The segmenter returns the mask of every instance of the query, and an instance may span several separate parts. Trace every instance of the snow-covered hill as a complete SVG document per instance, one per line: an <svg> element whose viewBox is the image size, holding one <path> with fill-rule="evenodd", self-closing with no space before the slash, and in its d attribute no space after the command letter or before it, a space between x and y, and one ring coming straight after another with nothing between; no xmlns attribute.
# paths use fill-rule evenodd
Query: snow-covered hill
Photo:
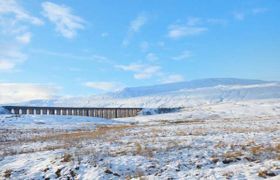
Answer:
<svg viewBox="0 0 280 180"><path fill-rule="evenodd" d="M176 91L184 89L186 90L189 89L196 89L201 88L214 87L220 85L228 86L233 85L246 85L261 84L270 83L266 81L256 80L247 80L243 79L227 78L213 78L211 79L201 79L197 80L189 81L174 83L163 84L159 85L149 86L138 87L126 88L120 91L113 94L111 94L115 97L122 98L135 97L151 95L156 94L169 92Z"/></svg>
<svg viewBox="0 0 280 180"><path fill-rule="evenodd" d="M38 100L29 102L24 104L40 106L76 106L99 107L147 107L151 108L158 107L186 107L200 104L204 104L233 101L268 99L280 98L280 82L241 79L225 78L217 78L215 79L205 79L175 83L151 86L127 88L117 92L100 95L96 95L85 97L61 98L50 100Z"/></svg>

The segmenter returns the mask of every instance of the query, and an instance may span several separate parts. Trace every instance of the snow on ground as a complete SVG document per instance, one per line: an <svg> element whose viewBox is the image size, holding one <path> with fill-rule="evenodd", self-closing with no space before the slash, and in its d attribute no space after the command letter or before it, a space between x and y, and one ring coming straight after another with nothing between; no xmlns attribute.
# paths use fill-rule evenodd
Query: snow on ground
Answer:
<svg viewBox="0 0 280 180"><path fill-rule="evenodd" d="M244 119L260 117L264 117L275 116L280 115L280 99L272 99L268 100L254 100L248 101L228 102L224 102L212 104L204 104L197 106L186 107L182 109L182 111L172 113L164 114L156 114L150 117L142 116L133 117L128 119L123 117L123 119L119 118L118 121L122 121L123 120L127 122L148 123L154 124L155 123L161 123L166 121L168 122L172 121L177 122L175 121L198 120L203 120L207 119L208 120L222 118L226 119L229 118L240 118Z"/></svg>
<svg viewBox="0 0 280 180"><path fill-rule="evenodd" d="M68 179L139 179L145 177L151 179L259 179L267 178L280 179L280 102L277 98L270 100L258 100L238 102L223 102L212 105L206 104L200 106L188 107L179 112L164 114L112 120L106 120L93 118L54 116L32 116L10 117L1 115L0 142L0 179L8 178L15 179L53 179L57 178ZM88 121L94 124L91 129ZM86 123L86 127L81 124Z"/></svg>
<svg viewBox="0 0 280 180"><path fill-rule="evenodd" d="M44 128L44 129L48 128L59 129L94 129L96 124L116 124L121 123L115 120L111 120L107 119L92 117L68 116L45 115L40 116L32 115L1 115L0 118L0 122L1 128L10 129L16 129L14 128L23 129L40 129Z"/></svg>

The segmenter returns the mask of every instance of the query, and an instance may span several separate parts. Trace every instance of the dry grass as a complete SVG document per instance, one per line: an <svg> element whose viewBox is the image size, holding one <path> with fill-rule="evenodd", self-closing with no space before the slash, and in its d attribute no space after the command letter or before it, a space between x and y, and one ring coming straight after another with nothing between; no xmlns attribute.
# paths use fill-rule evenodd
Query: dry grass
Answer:
<svg viewBox="0 0 280 180"><path fill-rule="evenodd" d="M69 162L73 160L72 157L72 155L66 153L66 154L63 155L61 163L62 162Z"/></svg>
<svg viewBox="0 0 280 180"><path fill-rule="evenodd" d="M61 177L61 170L62 169L58 168L55 173L57 178Z"/></svg>
<svg viewBox="0 0 280 180"><path fill-rule="evenodd" d="M176 130L176 136L187 136L188 134L188 132L182 130L178 130L177 132Z"/></svg>
<svg viewBox="0 0 280 180"><path fill-rule="evenodd" d="M266 178L266 175L267 171L265 170L260 171L258 172L258 176L261 177Z"/></svg>
<svg viewBox="0 0 280 180"><path fill-rule="evenodd" d="M215 163L220 160L218 159L221 158L225 160L222 160L226 163L228 163L238 161L242 159L247 159L245 160L257 162L258 161L262 161L263 158L268 159L276 159L280 160L280 144L277 143L273 145L273 141L272 144L256 144L256 142L252 141L250 141L244 144L227 144L224 142L219 141L214 147L217 150L226 148L230 148L230 151L227 152L221 155L222 154L214 155L210 160L214 163Z"/></svg>
<svg viewBox="0 0 280 180"><path fill-rule="evenodd" d="M154 149L147 147L141 145L140 143L136 142L135 145L135 153L133 154L137 155L141 155L149 157L153 157L153 151Z"/></svg>
<svg viewBox="0 0 280 180"><path fill-rule="evenodd" d="M210 159L211 162L215 164L218 162L219 162L219 158L215 156L212 156Z"/></svg>
<svg viewBox="0 0 280 180"><path fill-rule="evenodd" d="M37 152L46 151L52 151L58 149L65 149L69 147L69 145L63 144L59 144L57 145L48 145L44 147L31 148L19 149L8 148L3 150L4 151L0 154L0 158L2 155L2 157L14 155L19 154L24 154Z"/></svg>
<svg viewBox="0 0 280 180"><path fill-rule="evenodd" d="M193 119L191 120L183 120L169 121L159 121L163 123L174 124L202 124L206 123L205 120L199 119Z"/></svg>
<svg viewBox="0 0 280 180"><path fill-rule="evenodd" d="M260 145L254 146L250 148L250 152L254 155L259 155L265 153L271 153L269 154L274 153L280 155L280 144L275 144L277 145L266 145L268 146Z"/></svg>
<svg viewBox="0 0 280 180"><path fill-rule="evenodd" d="M208 134L208 131L206 129L202 128L197 128L193 130L189 133L189 135L196 136L204 136Z"/></svg>
<svg viewBox="0 0 280 180"><path fill-rule="evenodd" d="M11 174L12 174L12 170L11 169L7 169L6 171L5 169L4 176L6 178L10 178Z"/></svg>
<svg viewBox="0 0 280 180"><path fill-rule="evenodd" d="M231 179L233 177L234 173L235 172L227 172L222 175L226 177L226 179Z"/></svg>
<svg viewBox="0 0 280 180"><path fill-rule="evenodd" d="M110 133L117 133L124 130L129 128L133 128L133 126L129 125L118 125L114 126L100 126L95 129L97 130L91 131L82 131L65 133L49 134L48 135L32 139L34 140L32 141L52 141L56 140L61 141L74 140L91 139L102 138L109 134Z"/></svg>
<svg viewBox="0 0 280 180"><path fill-rule="evenodd" d="M142 152L142 148L141 144L137 142L138 143L135 143L136 150L136 154L141 154Z"/></svg>
<svg viewBox="0 0 280 180"><path fill-rule="evenodd" d="M217 148L215 149L220 148L224 148L228 145L224 142L220 141L215 145L214 144L214 148Z"/></svg>
<svg viewBox="0 0 280 180"><path fill-rule="evenodd" d="M111 141L111 142L115 141L120 137L125 137L125 130L135 127L131 125L103 125L98 127L94 130L90 131L74 130L76 131L67 132L63 131L61 132L45 130L42 131L42 134L39 134L39 130L30 130L27 132L23 132L9 131L10 134L19 135L21 141L15 140L17 141L5 142L5 146L1 144L0 148L3 149L0 156L5 156L19 154L32 153L42 151L47 151L59 149L67 149L74 146L81 148L84 141L93 141L97 140L106 141ZM18 146L23 145L30 143L43 143L48 142L48 145L34 146L30 146L29 148L19 149ZM26 133L32 136L27 136L25 135L24 139L21 134ZM32 134L33 132L36 134Z"/></svg>
<svg viewBox="0 0 280 180"><path fill-rule="evenodd" d="M224 130L230 133L245 133L260 132L266 132L271 133L279 130L280 128L280 127L260 127L258 128L254 127L250 128L246 127L247 128L236 127L238 128L227 128Z"/></svg>
<svg viewBox="0 0 280 180"><path fill-rule="evenodd" d="M258 172L258 176L264 178L277 176L276 175L274 172L266 170L262 170Z"/></svg>
<svg viewBox="0 0 280 180"><path fill-rule="evenodd" d="M255 146L250 148L250 150L253 155L257 155L261 153L263 153L264 149L264 147L260 145L259 146Z"/></svg>
<svg viewBox="0 0 280 180"><path fill-rule="evenodd" d="M227 152L222 156L225 158L239 158L244 155L241 151L236 151L234 152Z"/></svg>
<svg viewBox="0 0 280 180"><path fill-rule="evenodd" d="M275 151L279 153L280 153L280 143L275 146Z"/></svg>

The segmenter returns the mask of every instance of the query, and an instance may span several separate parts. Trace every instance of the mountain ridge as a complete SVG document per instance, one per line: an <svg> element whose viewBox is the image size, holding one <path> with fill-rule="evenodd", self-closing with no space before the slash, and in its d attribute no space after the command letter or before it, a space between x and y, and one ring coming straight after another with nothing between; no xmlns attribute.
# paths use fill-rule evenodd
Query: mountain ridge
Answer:
<svg viewBox="0 0 280 180"><path fill-rule="evenodd" d="M221 85L236 85L236 84L240 85L244 85L261 84L274 82L276 81L267 81L251 79L226 78L208 78L204 79L199 79L195 80L170 83L154 85L147 86L131 87L125 88L119 92L109 93L109 95L119 98L124 98L141 96L143 95L156 94L162 92L168 92L177 90L182 89L189 89L196 88L211 87Z"/></svg>

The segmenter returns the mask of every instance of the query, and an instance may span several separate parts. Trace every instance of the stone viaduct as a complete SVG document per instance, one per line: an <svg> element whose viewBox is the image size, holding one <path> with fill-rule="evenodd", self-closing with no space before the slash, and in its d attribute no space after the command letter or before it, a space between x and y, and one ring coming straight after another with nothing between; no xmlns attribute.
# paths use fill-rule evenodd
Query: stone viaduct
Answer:
<svg viewBox="0 0 280 180"><path fill-rule="evenodd" d="M21 115L21 114L40 115L66 115L81 116L85 116L98 117L110 119L114 118L133 117L138 115L143 109L144 108L100 108L78 107L48 107L28 106L2 106L12 114ZM178 110L181 108L154 108L155 112L160 114L163 113L173 112ZM142 113L147 115L150 113L144 112Z"/></svg>
<svg viewBox="0 0 280 180"><path fill-rule="evenodd" d="M139 113L144 108L97 108L77 107L45 107L25 106L2 106L12 114L16 114L18 115L22 114L39 115L63 115L84 116L99 117L108 119L115 118L130 117L137 116Z"/></svg>

